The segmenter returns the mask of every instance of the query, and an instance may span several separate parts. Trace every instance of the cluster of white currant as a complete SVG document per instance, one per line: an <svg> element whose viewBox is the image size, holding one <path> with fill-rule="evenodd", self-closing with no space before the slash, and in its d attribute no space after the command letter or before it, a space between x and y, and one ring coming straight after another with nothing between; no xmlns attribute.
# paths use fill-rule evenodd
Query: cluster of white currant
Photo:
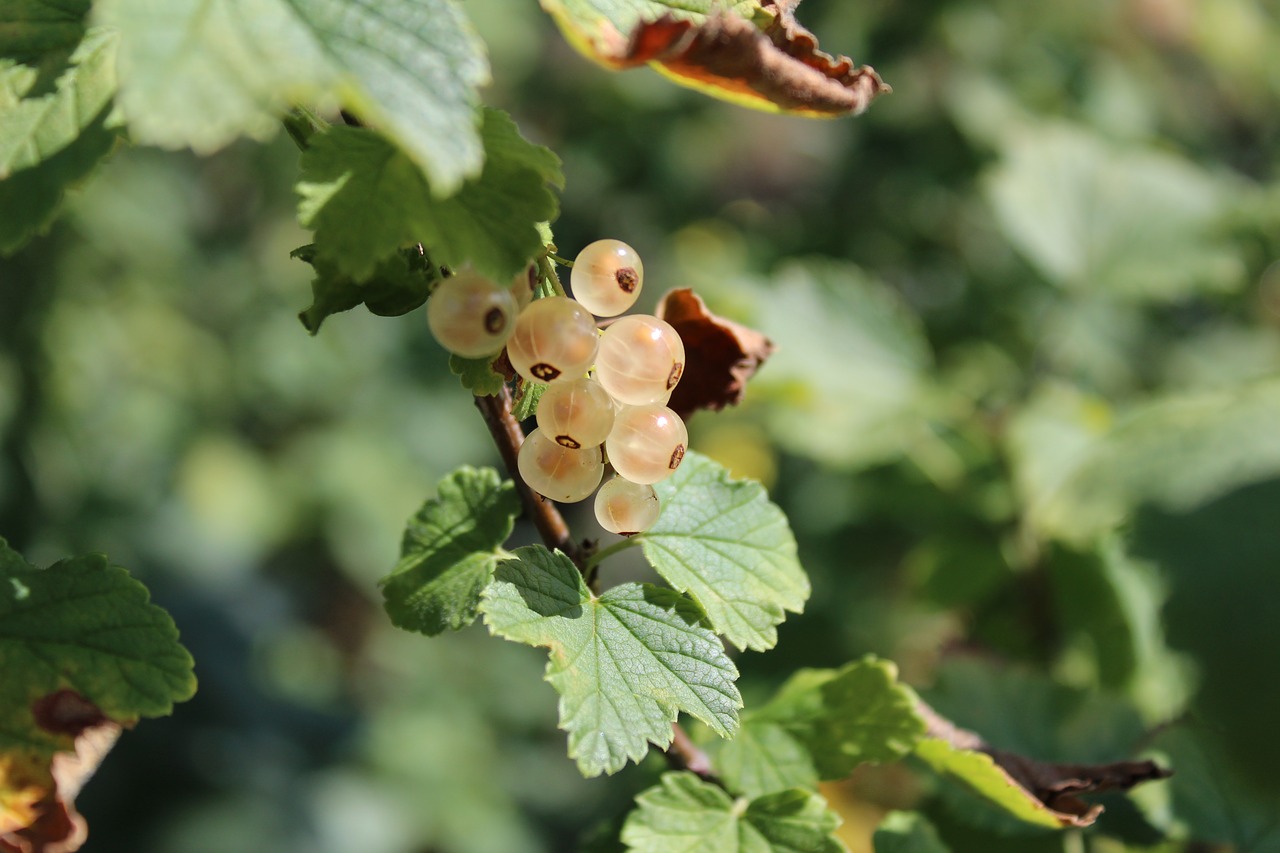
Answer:
<svg viewBox="0 0 1280 853"><path fill-rule="evenodd" d="M614 533L633 534L647 529L657 520L660 504L652 485L672 474L683 458L688 438L683 420L666 405L684 370L685 350L679 334L670 324L652 315L630 315L611 322L601 334L594 317L615 317L633 306L643 285L643 267L636 251L626 244L612 239L595 241L580 252L571 269L570 284L575 299L557 295L534 301L524 274L506 288L468 271L445 279L428 300L428 321L433 334L446 349L465 358L494 355L505 345L509 362L525 381L547 384L535 413L538 426L527 436L518 456L519 474L534 491L559 502L578 502L588 497L602 481L606 461L618 474L598 490L594 509L601 526Z"/></svg>

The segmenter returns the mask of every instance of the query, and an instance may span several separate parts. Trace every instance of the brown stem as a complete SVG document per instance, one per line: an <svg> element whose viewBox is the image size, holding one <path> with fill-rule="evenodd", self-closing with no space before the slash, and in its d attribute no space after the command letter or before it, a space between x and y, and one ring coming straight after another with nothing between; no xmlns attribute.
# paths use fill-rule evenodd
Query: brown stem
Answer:
<svg viewBox="0 0 1280 853"><path fill-rule="evenodd" d="M480 411L508 470L515 483L525 509L547 548L561 550L581 568L578 549L573 542L568 526L555 504L530 489L518 474L517 460L519 450L524 440L524 434L512 411L512 396L505 386L497 396L475 396L475 404Z"/></svg>
<svg viewBox="0 0 1280 853"><path fill-rule="evenodd" d="M545 546L562 551L582 570L581 551L574 543L568 526L555 504L535 492L525 484L518 474L518 453L524 439L524 434L512 411L512 399L509 389L504 386L499 394L492 396L476 396L475 402L493 438L505 465L516 486L526 512L533 521ZM674 769L691 771L706 780L719 784L707 754L697 747L678 723L673 723L673 740L665 754L669 765Z"/></svg>

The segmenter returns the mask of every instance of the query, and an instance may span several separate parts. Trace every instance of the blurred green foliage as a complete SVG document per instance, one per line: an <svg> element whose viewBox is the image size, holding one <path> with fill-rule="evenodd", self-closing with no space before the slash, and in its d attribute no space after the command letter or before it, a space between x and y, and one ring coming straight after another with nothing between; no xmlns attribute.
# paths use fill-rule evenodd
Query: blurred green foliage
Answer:
<svg viewBox="0 0 1280 853"><path fill-rule="evenodd" d="M758 326L780 346L736 410L693 419L693 446L767 483L789 516L815 590L806 612L781 625L777 650L736 656L749 709L799 666L837 667L870 651L889 658L946 713L1001 745L1064 761L1165 755L1179 775L1122 797L1088 833L1007 836L1007 821L983 819L972 795L924 775L908 786L872 773L828 792L834 802L925 810L921 837L959 851L1119 851L1187 837L1247 851L1280 851L1276 740L1280 498L1274 487L1280 442L1280 17L1260 0L1134 0L1064 4L806 0L799 15L828 48L872 64L895 89L860 119L820 122L754 113L701 98L646 71L607 74L573 53L535 5L467 0L495 68L487 100L514 113L524 134L561 155L567 180L554 237L563 255L602 235L624 238L645 256L649 305L668 286L695 286L714 310ZM296 318L309 301L309 269L288 253L308 240L293 218L298 155L282 134L266 146L239 144L207 158L123 148L75 198L52 233L0 265L0 532L34 563L97 550L136 570L173 614L196 661L202 692L173 718L127 735L80 800L98 851L560 851L654 783L660 757L605 781L584 782L566 756L540 652L490 640L479 626L428 641L390 627L375 582L396 564L402 526L449 469L497 462L473 407L420 318L342 313L311 339ZM875 824L844 807L847 841L863 850ZM573 512L575 533L593 536L589 513ZM514 544L535 539L521 521Z"/></svg>

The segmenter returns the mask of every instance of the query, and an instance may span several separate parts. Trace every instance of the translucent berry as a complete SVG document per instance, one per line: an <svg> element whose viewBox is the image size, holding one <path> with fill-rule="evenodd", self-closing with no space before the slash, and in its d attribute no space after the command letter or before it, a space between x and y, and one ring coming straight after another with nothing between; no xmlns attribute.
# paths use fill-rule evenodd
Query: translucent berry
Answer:
<svg viewBox="0 0 1280 853"><path fill-rule="evenodd" d="M526 379L543 383L581 378L594 361L598 346L599 336L593 316L576 302L565 297L557 296L536 300L520 313L507 345L508 356L515 370Z"/></svg>
<svg viewBox="0 0 1280 853"><path fill-rule="evenodd" d="M594 509L597 520L604 529L617 534L629 535L645 531L653 525L660 513L660 501L651 485L634 483L620 476L615 476L604 484L596 494Z"/></svg>
<svg viewBox="0 0 1280 853"><path fill-rule="evenodd" d="M569 503L583 500L594 491L602 479L604 466L600 446L575 449L562 446L544 435L540 429L535 429L526 437L518 455L518 470L525 483L536 492L552 500Z"/></svg>
<svg viewBox="0 0 1280 853"><path fill-rule="evenodd" d="M510 292L476 273L463 271L440 282L429 298L427 305L428 324L437 341L450 352L463 357L472 358L496 354L503 346L514 328L518 307Z"/></svg>
<svg viewBox="0 0 1280 853"><path fill-rule="evenodd" d="M643 266L636 251L627 244L616 239L597 240L585 247L576 258L570 274L570 284L574 297L593 314L604 317L611 317L625 312L636 302L643 284Z"/></svg>
<svg viewBox="0 0 1280 853"><path fill-rule="evenodd" d="M684 345L677 331L665 321L650 315L632 315L618 319L607 327L601 338L596 363L596 374L601 383L614 399L625 405L641 405L666 401L683 373L685 358Z"/></svg>
<svg viewBox="0 0 1280 853"><path fill-rule="evenodd" d="M638 484L651 484L663 480L677 468L684 456L688 440L687 430L681 418L672 410L660 403L642 406L626 406L617 411L613 428L605 442L608 459L618 474Z"/></svg>
<svg viewBox="0 0 1280 853"><path fill-rule="evenodd" d="M571 448L579 448L597 446L603 443L613 426L615 410L613 400L597 380L585 378L553 383L541 396L536 415L539 429L558 444Z"/></svg>

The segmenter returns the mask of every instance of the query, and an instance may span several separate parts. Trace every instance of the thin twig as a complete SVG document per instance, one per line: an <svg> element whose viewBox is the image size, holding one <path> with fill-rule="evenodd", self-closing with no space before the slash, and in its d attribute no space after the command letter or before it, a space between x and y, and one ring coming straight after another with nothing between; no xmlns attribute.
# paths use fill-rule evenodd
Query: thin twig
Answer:
<svg viewBox="0 0 1280 853"><path fill-rule="evenodd" d="M579 550L573 542L569 528L555 504L535 492L525 484L518 472L517 457L525 436L512 411L512 397L505 385L500 394L492 396L476 396L475 403L482 415L503 459L504 464L515 483L525 509L537 529L542 540L549 549L562 551L581 569Z"/></svg>

